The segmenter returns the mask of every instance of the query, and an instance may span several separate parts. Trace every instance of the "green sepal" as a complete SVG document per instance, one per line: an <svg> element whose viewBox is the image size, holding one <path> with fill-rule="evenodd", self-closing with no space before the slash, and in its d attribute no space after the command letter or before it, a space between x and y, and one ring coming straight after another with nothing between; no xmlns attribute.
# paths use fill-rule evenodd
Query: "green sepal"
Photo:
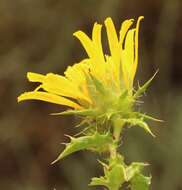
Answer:
<svg viewBox="0 0 182 190"><path fill-rule="evenodd" d="M143 114L138 112L134 112L133 114L138 117L141 118L148 120L159 122L164 122L164 121L153 117L146 114Z"/></svg>
<svg viewBox="0 0 182 190"><path fill-rule="evenodd" d="M113 128L113 135L118 142L119 139L124 125L124 122L122 118L118 117L114 117L112 120Z"/></svg>
<svg viewBox="0 0 182 190"><path fill-rule="evenodd" d="M149 86L152 81L158 72L157 70L154 75L142 86L140 88L140 85L138 89L133 96L135 99L139 98L146 90Z"/></svg>
<svg viewBox="0 0 182 190"><path fill-rule="evenodd" d="M106 149L109 144L112 143L113 140L110 134L109 133L105 134L99 134L97 131L95 134L87 136L80 137L76 138L72 137L69 136L70 140L70 142L66 144L66 146L62 153L60 154L56 160L51 163L53 164L59 160L64 158L65 157L75 152L82 150L89 149L93 150L98 151L105 149Z"/></svg>
<svg viewBox="0 0 182 190"><path fill-rule="evenodd" d="M50 115L73 115L88 116L96 116L97 111L94 109L86 109L82 110L69 110L58 113L53 113Z"/></svg>
<svg viewBox="0 0 182 190"><path fill-rule="evenodd" d="M126 181L130 181L135 175L140 173L142 169L146 166L148 166L148 164L139 162L133 162L132 164L127 167L126 168Z"/></svg>
<svg viewBox="0 0 182 190"><path fill-rule="evenodd" d="M89 96L90 94L92 100L95 102L97 102L97 103L101 101L101 97L105 96L106 94L107 96L106 90L103 84L93 75L89 72L90 73L85 73L86 80L89 93Z"/></svg>
<svg viewBox="0 0 182 190"><path fill-rule="evenodd" d="M105 87L104 86L94 75L90 74L91 80L92 80L95 87L97 91L103 95L106 95L107 92Z"/></svg>
<svg viewBox="0 0 182 190"><path fill-rule="evenodd" d="M141 174L138 174L134 176L131 181L131 190L149 190L149 187L151 183L151 177L147 177Z"/></svg>
<svg viewBox="0 0 182 190"><path fill-rule="evenodd" d="M150 134L154 137L155 137L155 136L150 129L147 123L143 121L143 120L139 118L140 119L136 118L131 119L133 118L129 119L123 119L124 122L130 124L132 126L137 126L143 128L146 132Z"/></svg>
<svg viewBox="0 0 182 190"><path fill-rule="evenodd" d="M119 99L121 100L125 99L128 95L128 90L124 90L126 89L122 90L121 95L120 93Z"/></svg>
<svg viewBox="0 0 182 190"><path fill-rule="evenodd" d="M124 113L124 115L129 113L130 111L131 113L132 107L133 105L135 100L134 99L131 95L130 96L128 90L123 90L120 95L118 99L117 106L116 104L116 109L118 112L119 113L123 115Z"/></svg>

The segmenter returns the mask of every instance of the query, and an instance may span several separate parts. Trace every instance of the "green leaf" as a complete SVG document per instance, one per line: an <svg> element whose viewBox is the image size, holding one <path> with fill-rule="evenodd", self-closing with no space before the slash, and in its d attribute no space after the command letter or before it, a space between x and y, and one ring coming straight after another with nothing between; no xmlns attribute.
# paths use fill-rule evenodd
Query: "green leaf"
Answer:
<svg viewBox="0 0 182 190"><path fill-rule="evenodd" d="M136 174L140 173L140 172L144 167L148 165L149 164L138 162L133 162L131 165L126 168L126 177L127 181L130 181Z"/></svg>
<svg viewBox="0 0 182 190"><path fill-rule="evenodd" d="M98 150L104 148L106 148L112 141L113 140L110 134L109 133L105 134L99 134L97 131L94 135L86 136L75 138L69 136L70 140L71 140L70 143L67 143L65 148L64 151L60 154L56 160L51 163L53 164L59 160L62 159L67 156L75 152L86 149L93 149Z"/></svg>
<svg viewBox="0 0 182 190"><path fill-rule="evenodd" d="M130 125L137 126L143 128L146 132L150 134L154 137L155 137L155 136L150 129L146 122L142 121L142 119L135 118L133 119L124 119L122 120L126 123L132 124Z"/></svg>
<svg viewBox="0 0 182 190"><path fill-rule="evenodd" d="M138 174L134 176L131 181L131 190L149 190L149 187L151 183L151 177L147 177L142 175L143 174Z"/></svg>
<svg viewBox="0 0 182 190"><path fill-rule="evenodd" d="M140 86L134 95L134 97L135 99L140 97L146 90L154 78L158 72L158 69L153 76L141 87Z"/></svg>

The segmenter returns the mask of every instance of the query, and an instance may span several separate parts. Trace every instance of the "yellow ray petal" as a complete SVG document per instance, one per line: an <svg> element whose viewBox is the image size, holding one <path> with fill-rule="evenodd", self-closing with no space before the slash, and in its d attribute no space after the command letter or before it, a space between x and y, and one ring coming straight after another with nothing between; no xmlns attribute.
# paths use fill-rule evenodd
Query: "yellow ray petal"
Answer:
<svg viewBox="0 0 182 190"><path fill-rule="evenodd" d="M28 72L27 75L28 80L31 82L39 82L43 83L45 78L45 76L41 74L30 72Z"/></svg>
<svg viewBox="0 0 182 190"><path fill-rule="evenodd" d="M98 79L103 80L104 83L105 81L105 77L104 79L105 73L105 57L103 53L103 51L101 39L101 33L102 25L95 23L93 28L92 35L93 44L95 49L95 56L92 63L91 67L92 71L92 74L98 78Z"/></svg>
<svg viewBox="0 0 182 190"><path fill-rule="evenodd" d="M47 74L44 82L41 86L44 90L49 92L55 94L72 98L77 99L83 99L89 102L90 101L89 98L84 95L79 89L76 83L74 83L68 80L67 78L60 75L55 74L51 73Z"/></svg>
<svg viewBox="0 0 182 190"><path fill-rule="evenodd" d="M106 19L105 22L106 29L109 45L110 50L112 58L113 58L113 60L115 63L116 65L120 60L120 50L118 38L115 27L113 23L111 18L110 17Z"/></svg>
<svg viewBox="0 0 182 190"><path fill-rule="evenodd" d="M101 39L101 33L102 25L95 23L93 29L92 34L92 38L94 46L97 51L96 50L97 56L99 58L99 62L101 65L104 61L105 62L103 51Z"/></svg>
<svg viewBox="0 0 182 190"><path fill-rule="evenodd" d="M127 57L125 53L123 45L124 45L125 38L129 29L130 28L134 21L133 19L129 19L131 20L126 20L122 23L120 31L119 45L121 49L121 59L122 59L120 68L117 69L121 69L123 70L119 72L122 72L119 74L123 76L120 76L120 83L122 79L123 81L124 79L125 86L129 87L129 81L128 74L128 70L126 61L123 61L127 59Z"/></svg>
<svg viewBox="0 0 182 190"><path fill-rule="evenodd" d="M136 77L135 76L138 64L138 44L139 30L141 20L145 19L144 18L143 16L140 16L137 21L136 27L135 38L135 59L134 66L132 70L132 78Z"/></svg>
<svg viewBox="0 0 182 190"><path fill-rule="evenodd" d="M64 73L67 79L71 81L71 82L77 86L78 86L78 89L83 93L85 97L88 97L85 99L89 99L90 100L86 100L91 104L91 100L88 92L87 80L86 79L85 73L88 73L90 69L90 63L89 59L86 59L84 60L79 63L72 65L74 66L69 66Z"/></svg>
<svg viewBox="0 0 182 190"><path fill-rule="evenodd" d="M112 60L113 64L113 72L115 76L114 77L116 81L116 85L117 85L119 89L121 85L120 83L121 73L120 69L121 59L121 51L120 53L121 48L119 44L118 38L115 27L111 18L110 17L105 20L105 22L106 30L108 39L109 47L111 55L110 59Z"/></svg>
<svg viewBox="0 0 182 190"><path fill-rule="evenodd" d="M119 39L120 43L121 48L122 47L126 34L133 23L134 21L134 19L129 19L131 20L126 20L122 23L120 31L120 41Z"/></svg>
<svg viewBox="0 0 182 190"><path fill-rule="evenodd" d="M92 40L83 32L81 31L75 32L73 35L79 39L87 53L89 57L91 62L92 62L92 71L96 77L104 76L103 75L104 71L104 67L103 65L105 61L104 58L101 41L101 30L102 26L96 23L95 22L93 29L92 36Z"/></svg>
<svg viewBox="0 0 182 190"><path fill-rule="evenodd" d="M65 96L73 98L83 98L81 92L80 93L77 87L77 84L71 82L66 78L60 75L55 74L51 73L50 73L45 76L40 74L28 72L27 74L27 78L32 82L40 82L43 84L35 90L37 91L41 88L42 88L47 91L51 93L57 94L58 95Z"/></svg>
<svg viewBox="0 0 182 190"><path fill-rule="evenodd" d="M74 95L73 91L75 87L73 89L73 85L64 77L56 74L50 73L48 74L47 74L44 81L42 85L41 85L43 89L51 93L63 96L67 96L72 98L76 98L76 92Z"/></svg>
<svg viewBox="0 0 182 190"><path fill-rule="evenodd" d="M60 96L52 94L45 92L26 92L22 94L18 97L18 102L26 100L40 100L56 104L68 106L76 109L81 109L81 106L74 102L70 100Z"/></svg>
<svg viewBox="0 0 182 190"><path fill-rule="evenodd" d="M79 64L75 64L72 66L68 66L65 72L64 73L66 77L69 80L78 86L82 84L83 84L84 80L85 82L85 77L83 71L82 72L81 68Z"/></svg>
<svg viewBox="0 0 182 190"><path fill-rule="evenodd" d="M132 85L133 81L131 73L132 69L134 66L134 49L135 51L134 47L134 43L135 29L131 29L131 31L130 29L126 36L124 48L122 58L122 64L123 72L125 79L125 81L128 80L127 83L128 84Z"/></svg>
<svg viewBox="0 0 182 190"><path fill-rule="evenodd" d="M64 73L67 79L73 83L79 88L83 85L86 85L86 80L85 73L88 73L90 68L90 63L87 59L85 60L84 60L79 63L77 63L72 66L68 66L65 72Z"/></svg>
<svg viewBox="0 0 182 190"><path fill-rule="evenodd" d="M73 37L74 36L79 39L81 43L86 51L89 57L92 58L94 57L95 51L92 41L85 33L81 31L76 31L78 32L73 33Z"/></svg>
<svg viewBox="0 0 182 190"><path fill-rule="evenodd" d="M129 64L128 67L132 65L134 61L134 43L135 29L131 29L127 34L125 42L124 49L127 53L128 59Z"/></svg>

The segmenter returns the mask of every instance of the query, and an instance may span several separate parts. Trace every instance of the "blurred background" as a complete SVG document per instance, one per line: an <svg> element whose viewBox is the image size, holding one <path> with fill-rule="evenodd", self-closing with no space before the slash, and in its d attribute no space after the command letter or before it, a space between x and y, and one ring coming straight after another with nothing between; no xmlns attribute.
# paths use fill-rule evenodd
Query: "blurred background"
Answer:
<svg viewBox="0 0 182 190"><path fill-rule="evenodd" d="M26 77L26 72L31 71L45 74L51 72L62 74L67 66L79 61L86 55L79 42L72 37L73 32L80 29L90 34L95 21L102 23L107 16L112 16L118 30L122 21L128 18L136 18L141 15L146 16L140 30L140 61L136 79L141 84L151 77L158 68L159 72L143 99L146 103L140 108L143 112L164 120L164 123L151 122L150 125L157 137L155 139L138 128L134 128L124 131L124 141L121 151L125 156L126 162L141 161L150 163L147 173L152 172L152 190L182 190L182 82L182 0L80 0L0 0L0 97L1 101L0 108L0 189L13 190L54 190L85 190L98 189L87 187L90 177L102 174L101 168L95 159L99 156L86 152L76 153L54 165L50 165L64 147L61 143L69 140L63 134L74 134L78 129L73 128L76 123L75 117L67 117L49 116L50 113L64 110L63 107L42 102L25 102L17 105L16 97L22 92L34 89L34 85L27 82Z"/></svg>

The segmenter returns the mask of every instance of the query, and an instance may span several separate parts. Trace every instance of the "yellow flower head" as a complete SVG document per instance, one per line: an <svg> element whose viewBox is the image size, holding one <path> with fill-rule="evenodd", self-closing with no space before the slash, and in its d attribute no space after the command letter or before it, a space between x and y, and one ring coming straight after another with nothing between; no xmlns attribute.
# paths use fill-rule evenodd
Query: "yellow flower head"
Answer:
<svg viewBox="0 0 182 190"><path fill-rule="evenodd" d="M140 21L144 18L143 17L139 17L135 27L131 28L134 20L132 19L126 20L122 23L119 35L117 33L111 18L105 19L105 24L107 35L110 52L110 55L106 55L103 51L101 40L101 33L102 25L95 23L93 27L92 38L89 38L83 31L78 31L73 34L75 37L79 39L87 53L89 57L80 62L68 67L63 76L51 73L45 75L28 72L27 77L30 82L39 82L40 84L34 91L22 93L18 98L18 101L29 100L33 99L45 101L70 107L78 111L87 110L97 110L100 115L107 111L107 113L115 111L120 113L123 112L123 107L126 111L131 109L133 93L133 81L136 73L138 62L138 38ZM122 101L122 96L126 100Z"/></svg>

